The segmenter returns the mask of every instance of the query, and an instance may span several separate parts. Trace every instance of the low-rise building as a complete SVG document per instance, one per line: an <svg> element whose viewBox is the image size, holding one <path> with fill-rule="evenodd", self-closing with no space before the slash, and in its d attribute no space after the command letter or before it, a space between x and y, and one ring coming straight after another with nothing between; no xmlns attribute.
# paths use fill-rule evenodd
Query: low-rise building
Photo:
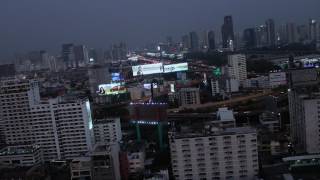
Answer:
<svg viewBox="0 0 320 180"><path fill-rule="evenodd" d="M8 146L0 150L0 164L5 165L24 166L32 166L34 165L43 163L43 154L41 149L40 146L34 145L29 145L27 146Z"/></svg>
<svg viewBox="0 0 320 180"><path fill-rule="evenodd" d="M93 178L92 169L92 165L91 158L89 157L80 157L78 158L74 158L70 164L71 176L71 180L89 179L91 179Z"/></svg>
<svg viewBox="0 0 320 180"><path fill-rule="evenodd" d="M122 136L120 118L118 117L113 118L99 119L98 119L94 121L93 127L95 142L97 144L110 144L119 142L122 140Z"/></svg>
<svg viewBox="0 0 320 180"><path fill-rule="evenodd" d="M287 84L286 73L284 72L270 72L269 75L269 84L271 88L275 88L282 85L286 85Z"/></svg>
<svg viewBox="0 0 320 180"><path fill-rule="evenodd" d="M265 111L267 112L263 112L259 117L260 124L266 127L270 132L275 133L280 131L280 116L274 112L273 112Z"/></svg>

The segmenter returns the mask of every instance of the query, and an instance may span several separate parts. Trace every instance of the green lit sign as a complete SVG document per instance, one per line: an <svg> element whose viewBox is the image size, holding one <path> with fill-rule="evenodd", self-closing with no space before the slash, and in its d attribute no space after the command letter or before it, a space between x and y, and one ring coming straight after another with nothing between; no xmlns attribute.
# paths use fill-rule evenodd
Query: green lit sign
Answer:
<svg viewBox="0 0 320 180"><path fill-rule="evenodd" d="M213 70L213 74L216 76L221 76L222 72L221 73L221 68L216 68Z"/></svg>

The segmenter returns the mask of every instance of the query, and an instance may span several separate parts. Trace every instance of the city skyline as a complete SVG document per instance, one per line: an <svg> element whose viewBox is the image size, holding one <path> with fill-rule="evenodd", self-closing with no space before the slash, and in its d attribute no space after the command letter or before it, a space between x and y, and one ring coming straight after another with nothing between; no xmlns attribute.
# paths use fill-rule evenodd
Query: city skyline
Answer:
<svg viewBox="0 0 320 180"><path fill-rule="evenodd" d="M136 2L112 2L108 3L100 2L90 3L83 1L69 4L61 1L47 2L46 3L35 0L27 3L21 2L18 3L6 1L1 2L0 11L1 27L7 27L0 30L0 55L0 62L2 63L4 59L8 59L12 58L14 53L22 53L34 50L44 49L51 53L59 54L61 44L68 43L84 44L90 47L106 49L113 43L117 43L123 41L127 43L129 47L134 48L153 42L164 41L166 36L173 36L175 41L180 40L182 35L192 31L214 30L218 41L221 41L221 36L220 29L223 22L223 17L232 14L235 32L241 32L246 28L251 28L263 24L266 20L270 18L274 19L276 26L290 22L294 22L297 24L307 24L309 18L319 19L316 9L318 1L309 0L308 2L304 2L304 7L308 9L307 13L300 10L301 1L290 1L290 9L287 8L288 0L277 2L276 8L273 1L263 2L255 2L251 0L239 3L231 0L227 2L219 2L203 1L202 3L184 2L182 7L180 1L172 2L170 1L169 5L165 2L148 2L144 1ZM252 16L257 9L259 9L259 16ZM189 13L195 9L201 9L201 12ZM100 19L105 16L105 21ZM234 8L243 7L238 10ZM43 13L43 17L38 15ZM128 28L132 31L128 33Z"/></svg>

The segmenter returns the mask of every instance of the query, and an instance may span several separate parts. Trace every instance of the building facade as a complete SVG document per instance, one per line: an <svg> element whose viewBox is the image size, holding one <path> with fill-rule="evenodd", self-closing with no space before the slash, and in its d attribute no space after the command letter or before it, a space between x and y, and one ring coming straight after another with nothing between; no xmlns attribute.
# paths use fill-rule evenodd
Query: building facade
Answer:
<svg viewBox="0 0 320 180"><path fill-rule="evenodd" d="M179 133L171 132L170 139L171 163L172 161L173 174L176 180L187 179L193 180L194 179L242 179L247 180L254 179L258 173L257 133L253 130L248 128L231 128L223 131L217 131L206 134L200 133Z"/></svg>
<svg viewBox="0 0 320 180"><path fill-rule="evenodd" d="M38 145L42 148L44 160L47 161L58 159L67 159L82 155L90 151L92 147L93 137L90 104L87 100L64 101L58 98L57 99L41 100L40 97L38 82L34 80L20 79L15 78L1 81L0 93L1 121L1 128L4 133L5 141L7 145L24 144L29 145L33 144Z"/></svg>

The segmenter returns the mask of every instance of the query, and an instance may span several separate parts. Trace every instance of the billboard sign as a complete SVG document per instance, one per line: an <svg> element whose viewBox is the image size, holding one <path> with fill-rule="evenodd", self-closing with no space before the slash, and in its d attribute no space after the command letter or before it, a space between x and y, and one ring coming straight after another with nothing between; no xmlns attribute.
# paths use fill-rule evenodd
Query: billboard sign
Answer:
<svg viewBox="0 0 320 180"><path fill-rule="evenodd" d="M123 80L121 77L120 73L111 73L112 82L113 81L119 81Z"/></svg>
<svg viewBox="0 0 320 180"><path fill-rule="evenodd" d="M127 91L126 87L124 86L120 83L112 83L110 84L103 84L99 85L99 89L98 93L101 95L115 95L120 94L128 92Z"/></svg>
<svg viewBox="0 0 320 180"><path fill-rule="evenodd" d="M144 65L132 66L133 76L146 75L152 74L163 73L163 64L161 63L158 63L154 64L148 64Z"/></svg>
<svg viewBox="0 0 320 180"><path fill-rule="evenodd" d="M180 63L176 64L164 65L161 63L155 63L157 64L151 64L134 66L132 67L133 75L134 76L145 75L163 73L170 73L174 72L187 71L188 69L188 63Z"/></svg>
<svg viewBox="0 0 320 180"><path fill-rule="evenodd" d="M188 63L180 63L176 64L164 65L164 73L178 72L183 71L187 71L188 69Z"/></svg>

